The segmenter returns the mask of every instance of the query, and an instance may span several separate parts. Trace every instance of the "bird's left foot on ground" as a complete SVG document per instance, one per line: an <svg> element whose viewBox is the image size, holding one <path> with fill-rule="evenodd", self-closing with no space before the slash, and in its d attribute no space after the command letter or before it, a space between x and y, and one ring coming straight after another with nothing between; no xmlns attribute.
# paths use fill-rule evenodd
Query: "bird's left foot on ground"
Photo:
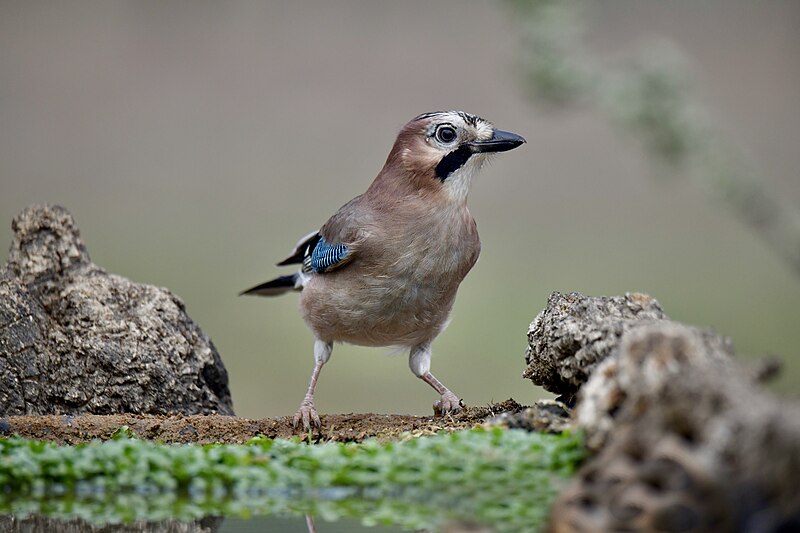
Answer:
<svg viewBox="0 0 800 533"><path fill-rule="evenodd" d="M464 405L462 400L458 398L455 394L448 390L442 395L441 399L433 404L434 413L437 416L448 414L454 414L460 412Z"/></svg>
<svg viewBox="0 0 800 533"><path fill-rule="evenodd" d="M297 430L302 420L302 426L305 431L311 431L312 425L318 429L321 429L321 421L317 413L313 402L307 400L302 402L293 419L293 427Z"/></svg>

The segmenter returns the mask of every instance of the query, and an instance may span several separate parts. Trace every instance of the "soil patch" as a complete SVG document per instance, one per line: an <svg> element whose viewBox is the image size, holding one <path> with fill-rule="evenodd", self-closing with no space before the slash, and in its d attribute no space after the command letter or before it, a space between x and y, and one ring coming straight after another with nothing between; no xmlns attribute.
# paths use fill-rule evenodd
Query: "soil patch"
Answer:
<svg viewBox="0 0 800 533"><path fill-rule="evenodd" d="M0 436L18 435L26 438L49 441L61 444L76 444L95 439L108 440L121 427L126 426L140 438L171 443L243 443L254 437L289 438L297 436L306 441L310 436L292 428L292 416L263 419L250 419L220 415L179 415L167 416L120 414L116 415L78 415L12 416L0 420ZM384 441L395 440L407 434L418 436L470 428L503 415L507 416L523 412L527 408L510 399L500 403L477 407L467 407L457 415L429 416L357 414L321 415L322 429L314 431L311 440L318 441L358 442L371 437Z"/></svg>

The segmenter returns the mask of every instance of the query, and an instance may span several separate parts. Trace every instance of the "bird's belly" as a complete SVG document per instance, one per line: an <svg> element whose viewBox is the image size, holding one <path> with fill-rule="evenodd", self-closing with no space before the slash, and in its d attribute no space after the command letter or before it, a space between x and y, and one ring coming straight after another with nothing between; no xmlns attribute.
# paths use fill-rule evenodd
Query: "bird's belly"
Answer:
<svg viewBox="0 0 800 533"><path fill-rule="evenodd" d="M444 328L454 299L458 283L438 283L424 282L412 277L380 278L347 278L329 275L314 277L304 288L301 294L301 309L305 320L319 339L331 342L341 342L369 346L411 346L431 340Z"/></svg>

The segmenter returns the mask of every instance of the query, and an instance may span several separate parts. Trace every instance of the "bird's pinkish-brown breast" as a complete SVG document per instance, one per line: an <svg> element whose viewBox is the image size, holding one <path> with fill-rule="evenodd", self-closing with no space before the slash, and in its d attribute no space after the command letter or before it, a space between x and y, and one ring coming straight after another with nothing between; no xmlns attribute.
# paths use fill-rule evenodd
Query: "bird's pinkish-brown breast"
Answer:
<svg viewBox="0 0 800 533"><path fill-rule="evenodd" d="M364 213L364 224L356 258L346 269L310 279L301 294L301 307L305 320L315 333L324 340L374 346L393 345L410 346L433 339L445 325L459 285L476 261L480 251L480 244L475 223L465 206L436 206L419 196L407 196L403 202L390 203L370 202L370 195L364 195L356 207ZM369 224L372 219L381 220L381 224Z"/></svg>

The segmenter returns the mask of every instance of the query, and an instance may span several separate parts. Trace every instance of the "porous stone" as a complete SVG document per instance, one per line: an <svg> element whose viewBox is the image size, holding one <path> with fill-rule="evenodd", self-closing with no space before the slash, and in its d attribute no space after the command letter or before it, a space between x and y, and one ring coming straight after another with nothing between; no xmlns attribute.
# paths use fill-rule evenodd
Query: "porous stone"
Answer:
<svg viewBox="0 0 800 533"><path fill-rule="evenodd" d="M555 292L549 297L546 308L537 315L528 330L528 346L525 359L528 366L522 375L551 392L561 395L560 399L572 405L577 392L598 365L615 352L624 333L641 324L666 319L666 315L657 301L648 295L637 293L629 293L621 297L590 297L574 292L567 294Z"/></svg>
<svg viewBox="0 0 800 533"><path fill-rule="evenodd" d="M599 365L581 389L574 413L575 422L585 432L586 442L590 449L600 449L616 429L618 417L626 415L625 408L635 404L637 409L651 409L651 403L658 402L665 388L672 386L672 381L689 372L732 365L734 352L730 339L718 335L711 330L693 327L667 320L658 322L641 324L634 327L622 337L618 351Z"/></svg>
<svg viewBox="0 0 800 533"><path fill-rule="evenodd" d="M167 289L138 283L107 272L92 262L71 215L62 206L34 205L24 210L12 223L14 234L8 260L0 272L0 384L0 415L45 414L115 413L164 414L233 414L226 370L212 342L188 316L182 301Z"/></svg>
<svg viewBox="0 0 800 533"><path fill-rule="evenodd" d="M664 321L638 327L625 335L616 357L603 363L593 374L581 394L576 411L577 423L586 433L596 455L585 464L551 509L550 533L616 531L645 532L734 532L743 531L776 532L800 530L800 492L796 491L800 473L800 405L782 402L757 387L752 375L733 364L730 342L707 331Z"/></svg>

